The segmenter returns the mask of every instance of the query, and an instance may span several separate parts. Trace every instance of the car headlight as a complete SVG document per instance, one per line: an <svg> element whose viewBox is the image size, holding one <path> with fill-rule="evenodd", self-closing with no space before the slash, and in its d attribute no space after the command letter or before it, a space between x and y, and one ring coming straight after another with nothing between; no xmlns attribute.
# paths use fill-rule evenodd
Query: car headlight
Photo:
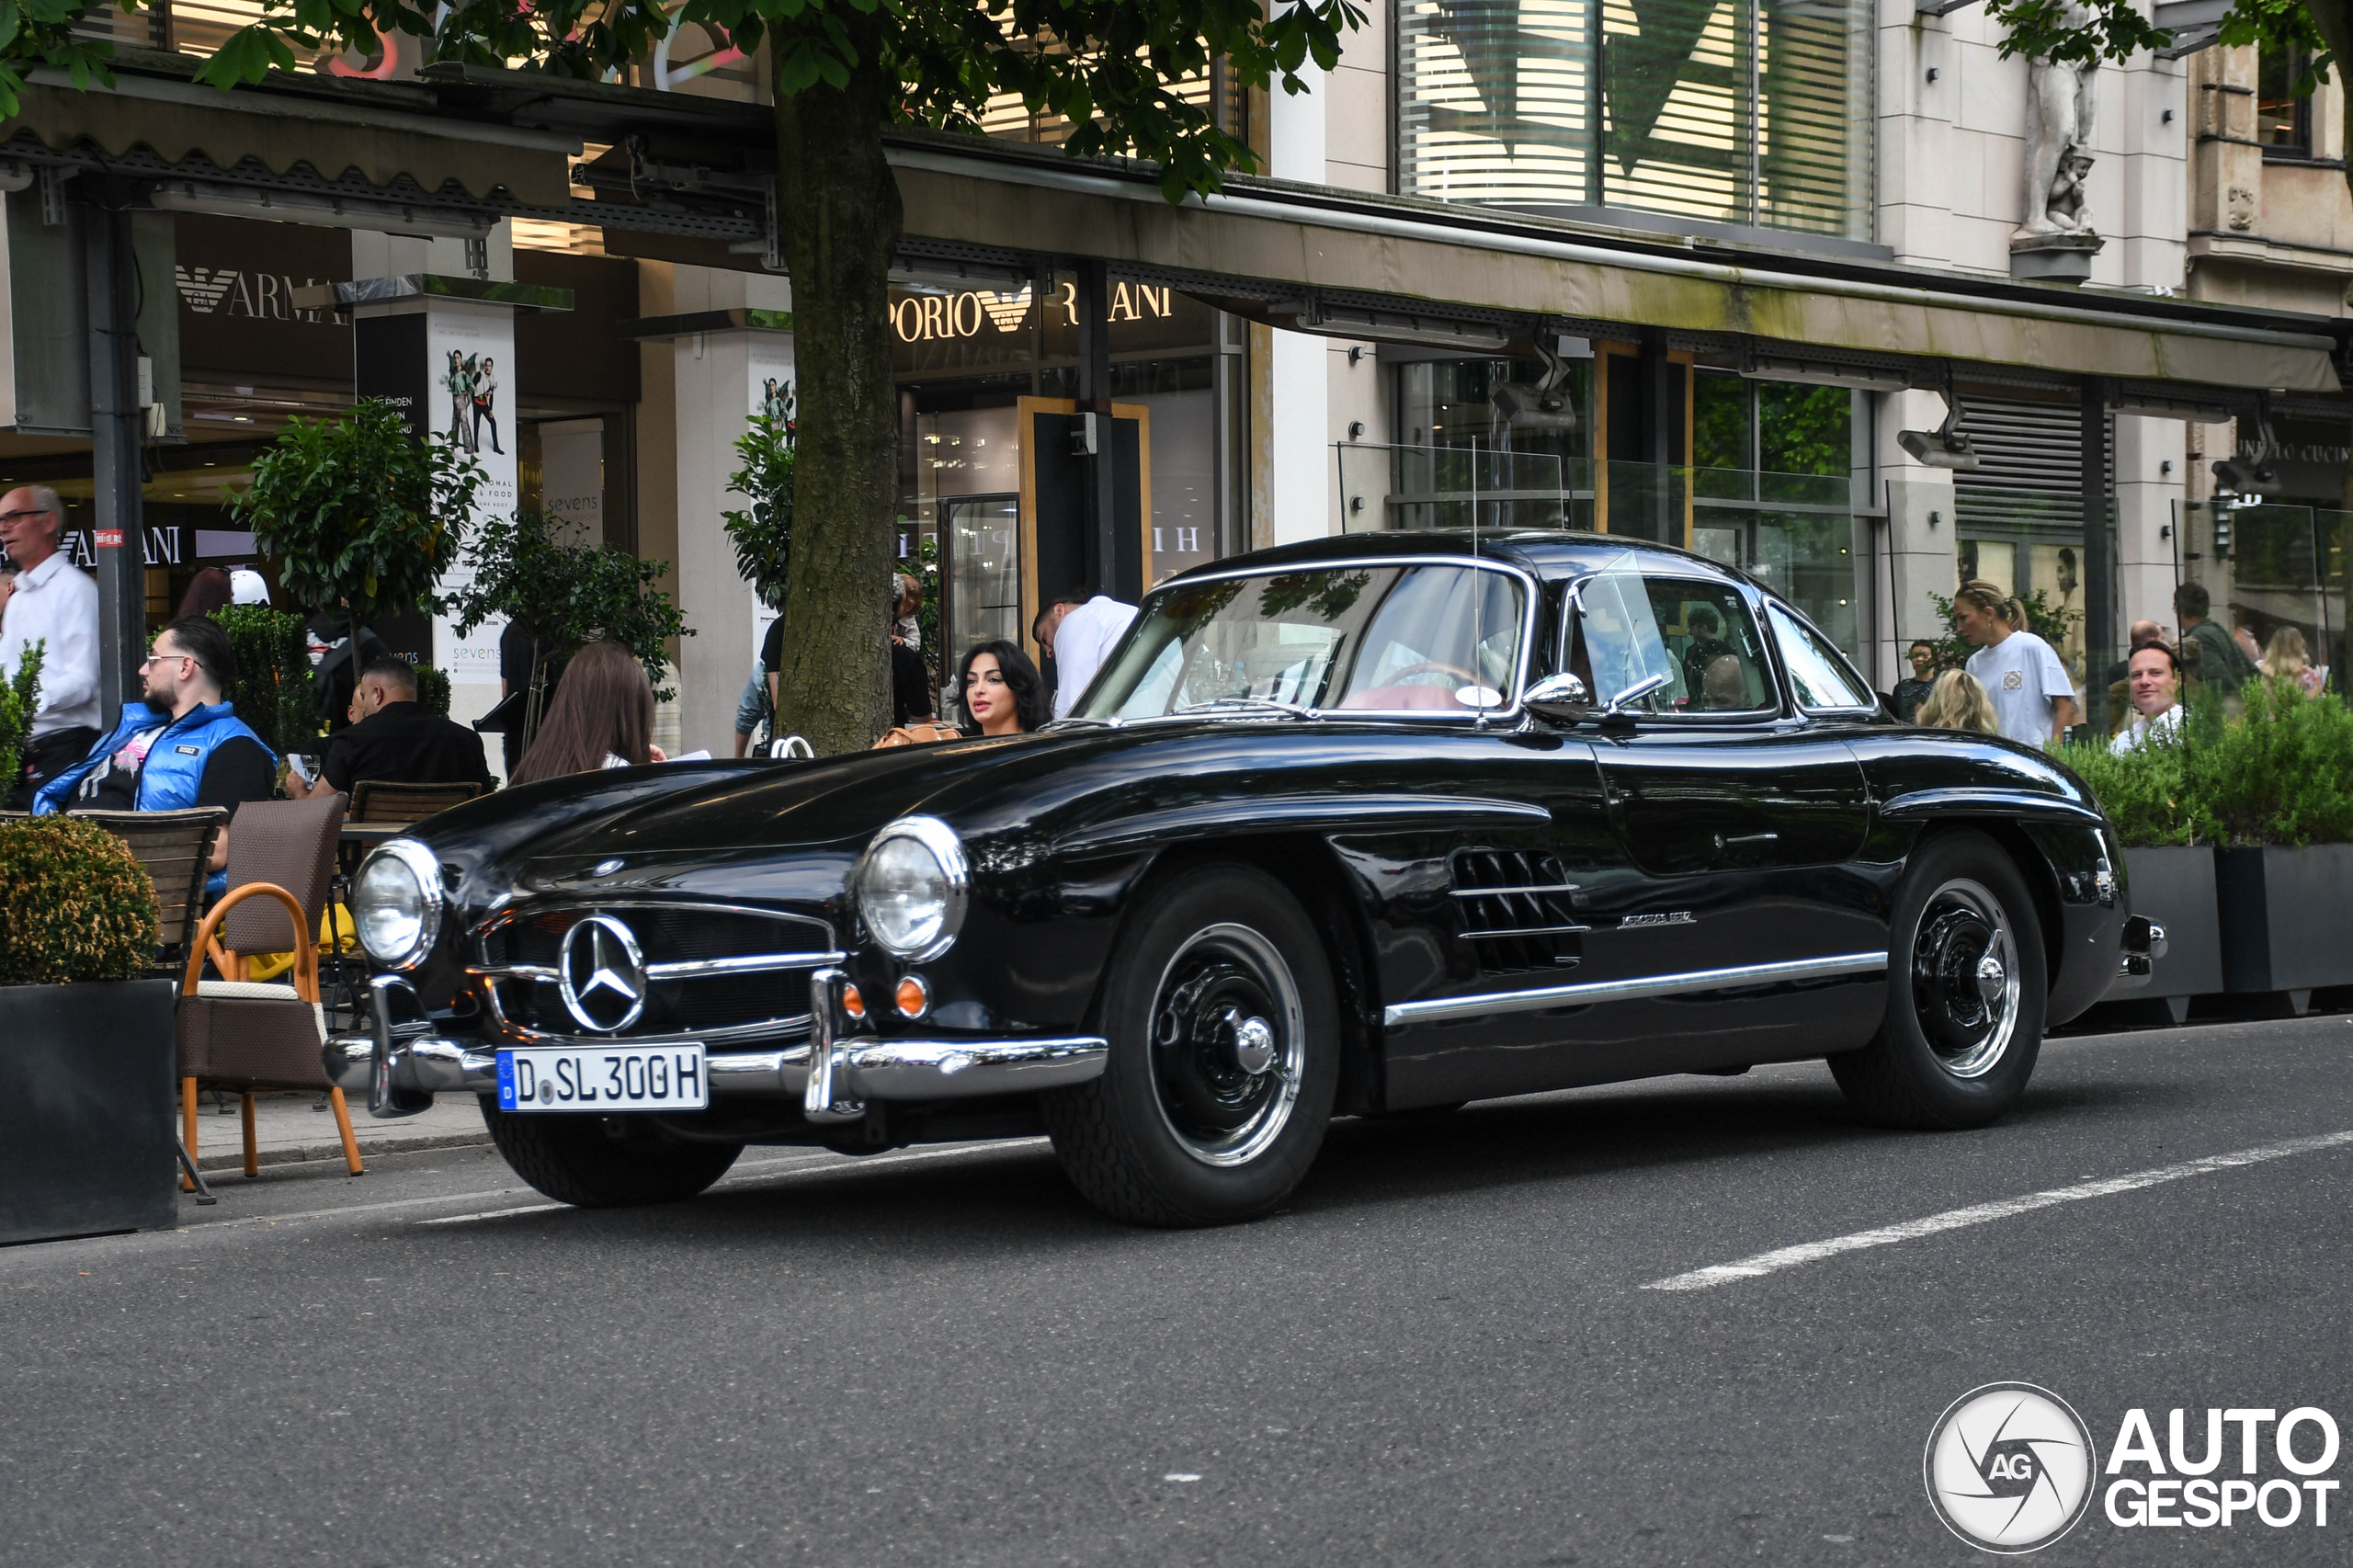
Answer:
<svg viewBox="0 0 2353 1568"><path fill-rule="evenodd" d="M903 959L926 960L945 952L956 938L964 913L969 888L969 866L960 838L946 824L931 817L911 816L891 823L877 835L859 863L853 880L854 893L867 929L883 949Z"/></svg>
<svg viewBox="0 0 2353 1568"><path fill-rule="evenodd" d="M392 969L412 969L430 952L438 936L443 908L439 867L427 846L414 840L392 839L369 855L356 880L350 904L359 943L371 960Z"/></svg>

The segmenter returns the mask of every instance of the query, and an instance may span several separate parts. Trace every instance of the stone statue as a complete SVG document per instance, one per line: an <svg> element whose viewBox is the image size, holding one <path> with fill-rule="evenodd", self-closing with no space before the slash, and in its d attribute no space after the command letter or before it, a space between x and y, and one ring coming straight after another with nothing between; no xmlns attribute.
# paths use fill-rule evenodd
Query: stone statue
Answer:
<svg viewBox="0 0 2353 1568"><path fill-rule="evenodd" d="M2086 180L2093 161L2089 152L2094 119L2097 62L2057 62L2037 57L2029 61L2026 107L2025 218L2014 239L2061 234L2093 235ZM2068 28L2088 28L2095 17L2091 6L2075 0L2064 10Z"/></svg>

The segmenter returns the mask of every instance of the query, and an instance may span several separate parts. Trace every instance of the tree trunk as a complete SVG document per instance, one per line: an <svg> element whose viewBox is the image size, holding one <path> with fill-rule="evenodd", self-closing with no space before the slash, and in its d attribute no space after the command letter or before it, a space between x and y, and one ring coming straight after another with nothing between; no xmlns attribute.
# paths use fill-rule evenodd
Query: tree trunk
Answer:
<svg viewBox="0 0 2353 1568"><path fill-rule="evenodd" d="M866 748L888 727L890 693L887 627L898 484L898 412L888 336L888 276L903 222L902 202L881 143L897 84L877 69L879 30L870 19L845 11L860 62L843 91L818 85L779 101L779 226L792 288L799 410L793 524L785 598L776 733L803 734L821 756Z"/></svg>

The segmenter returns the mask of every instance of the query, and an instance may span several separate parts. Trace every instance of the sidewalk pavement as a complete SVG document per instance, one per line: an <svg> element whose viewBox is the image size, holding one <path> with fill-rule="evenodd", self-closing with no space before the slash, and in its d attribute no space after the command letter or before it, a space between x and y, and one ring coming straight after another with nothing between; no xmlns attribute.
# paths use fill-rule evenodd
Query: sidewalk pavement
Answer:
<svg viewBox="0 0 2353 1568"><path fill-rule="evenodd" d="M378 1154L490 1142L476 1099L470 1095L444 1094L425 1113L381 1121L368 1115L364 1096L350 1104L350 1114L363 1162ZM257 1093L256 1099L258 1159L262 1165L343 1159L343 1153L331 1106L313 1109L316 1093ZM210 1092L199 1098L198 1165L207 1173L242 1170L243 1146L237 1096L224 1095L228 1114L220 1114Z"/></svg>

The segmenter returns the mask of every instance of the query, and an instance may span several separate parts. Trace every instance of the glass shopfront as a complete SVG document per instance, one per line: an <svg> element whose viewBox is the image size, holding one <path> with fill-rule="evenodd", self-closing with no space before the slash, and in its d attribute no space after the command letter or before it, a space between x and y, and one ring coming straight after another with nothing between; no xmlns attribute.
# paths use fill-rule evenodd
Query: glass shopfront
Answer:
<svg viewBox="0 0 2353 1568"><path fill-rule="evenodd" d="M926 651L937 676L949 676L963 648L998 637L1029 645L1029 624L1047 597L1086 589L1081 460L1075 454L1079 353L1076 279L1052 275L1011 285L908 284L892 289L891 320L901 409L901 561L938 596L938 648ZM1108 289L1112 449L1120 574L1147 588L1174 574L1219 557L1234 513L1232 464L1220 464L1221 428L1231 429L1240 377L1224 369L1220 313L1167 287L1115 280Z"/></svg>

